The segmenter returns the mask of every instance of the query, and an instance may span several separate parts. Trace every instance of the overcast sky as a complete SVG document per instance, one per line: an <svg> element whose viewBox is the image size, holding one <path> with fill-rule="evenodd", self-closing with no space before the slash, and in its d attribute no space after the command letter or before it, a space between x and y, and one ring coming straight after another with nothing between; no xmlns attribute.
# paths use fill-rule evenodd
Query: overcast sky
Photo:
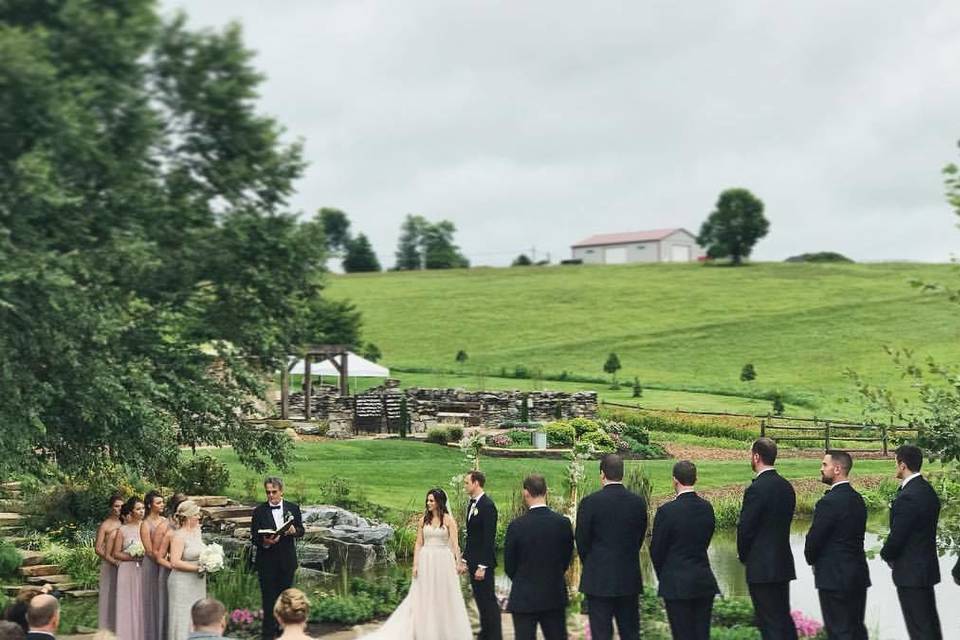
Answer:
<svg viewBox="0 0 960 640"><path fill-rule="evenodd" d="M267 79L262 89L261 107L304 141L309 166L290 205L309 214L324 205L347 211L356 231L367 232L385 267L392 266L399 225L407 212L455 222L458 242L474 264L501 265L536 246L537 257L568 258L570 244L591 234L681 226L695 233L725 187L747 187L764 201L772 232L755 249L754 259L775 261L805 251L836 250L858 260L946 261L960 249L960 232L944 199L940 170L947 162L960 161L960 2L924 0L771 3L767 0L664 2L453 1L163 0L164 11L186 8L193 25L218 27L237 19Z"/></svg>

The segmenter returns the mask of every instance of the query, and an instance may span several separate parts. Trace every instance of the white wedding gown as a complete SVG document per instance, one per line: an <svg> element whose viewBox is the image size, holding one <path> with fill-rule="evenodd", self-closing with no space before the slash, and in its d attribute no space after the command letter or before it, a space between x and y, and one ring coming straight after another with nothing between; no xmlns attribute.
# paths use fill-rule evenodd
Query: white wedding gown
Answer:
<svg viewBox="0 0 960 640"><path fill-rule="evenodd" d="M418 556L418 575L411 583L409 593L380 629L363 637L363 640L472 640L473 636L456 569L455 559L449 543L448 529L425 525L423 529L423 543Z"/></svg>

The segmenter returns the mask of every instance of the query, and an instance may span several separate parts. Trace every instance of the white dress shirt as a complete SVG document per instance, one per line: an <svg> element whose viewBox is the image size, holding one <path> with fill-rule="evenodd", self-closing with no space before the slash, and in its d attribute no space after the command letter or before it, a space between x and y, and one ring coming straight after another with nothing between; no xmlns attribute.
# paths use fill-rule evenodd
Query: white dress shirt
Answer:
<svg viewBox="0 0 960 640"><path fill-rule="evenodd" d="M275 525L275 528L278 529L284 523L283 514L284 510L283 505L283 500L278 504L279 508L275 509L273 505L268 502L268 508L270 508Z"/></svg>

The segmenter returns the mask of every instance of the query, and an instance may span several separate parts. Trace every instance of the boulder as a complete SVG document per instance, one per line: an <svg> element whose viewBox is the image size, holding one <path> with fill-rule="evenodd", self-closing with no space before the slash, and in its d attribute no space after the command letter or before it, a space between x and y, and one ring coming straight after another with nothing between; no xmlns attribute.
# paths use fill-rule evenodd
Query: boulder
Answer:
<svg viewBox="0 0 960 640"><path fill-rule="evenodd" d="M326 567L329 557L329 550L326 545L314 543L305 543L299 550L299 559L300 565L311 569L322 570Z"/></svg>
<svg viewBox="0 0 960 640"><path fill-rule="evenodd" d="M325 567L329 572L336 573L345 570L350 573L361 573L372 570L377 564L377 551L373 545L348 543L332 538L328 538L325 543L329 550L329 557Z"/></svg>

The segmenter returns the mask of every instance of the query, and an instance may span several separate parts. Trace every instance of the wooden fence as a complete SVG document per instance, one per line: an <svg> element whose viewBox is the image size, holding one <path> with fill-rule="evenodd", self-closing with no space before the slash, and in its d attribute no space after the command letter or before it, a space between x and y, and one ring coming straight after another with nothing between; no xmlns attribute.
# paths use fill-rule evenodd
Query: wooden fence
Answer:
<svg viewBox="0 0 960 640"><path fill-rule="evenodd" d="M753 421L759 421L759 436L771 438L778 442L822 443L824 451L830 449L832 443L842 442L845 450L851 453L881 453L885 456L889 454L891 443L904 439L917 437L918 430L912 427L890 423L886 424L860 424L841 419L809 418L792 416L760 415L723 412L713 412L691 411L679 409L656 409L644 407L638 404L634 405L605 401L601 401L601 405L620 407L648 413L666 413L707 417L730 418L747 418ZM862 448L847 448L847 443L864 443ZM868 447L868 443L873 443L874 447Z"/></svg>

